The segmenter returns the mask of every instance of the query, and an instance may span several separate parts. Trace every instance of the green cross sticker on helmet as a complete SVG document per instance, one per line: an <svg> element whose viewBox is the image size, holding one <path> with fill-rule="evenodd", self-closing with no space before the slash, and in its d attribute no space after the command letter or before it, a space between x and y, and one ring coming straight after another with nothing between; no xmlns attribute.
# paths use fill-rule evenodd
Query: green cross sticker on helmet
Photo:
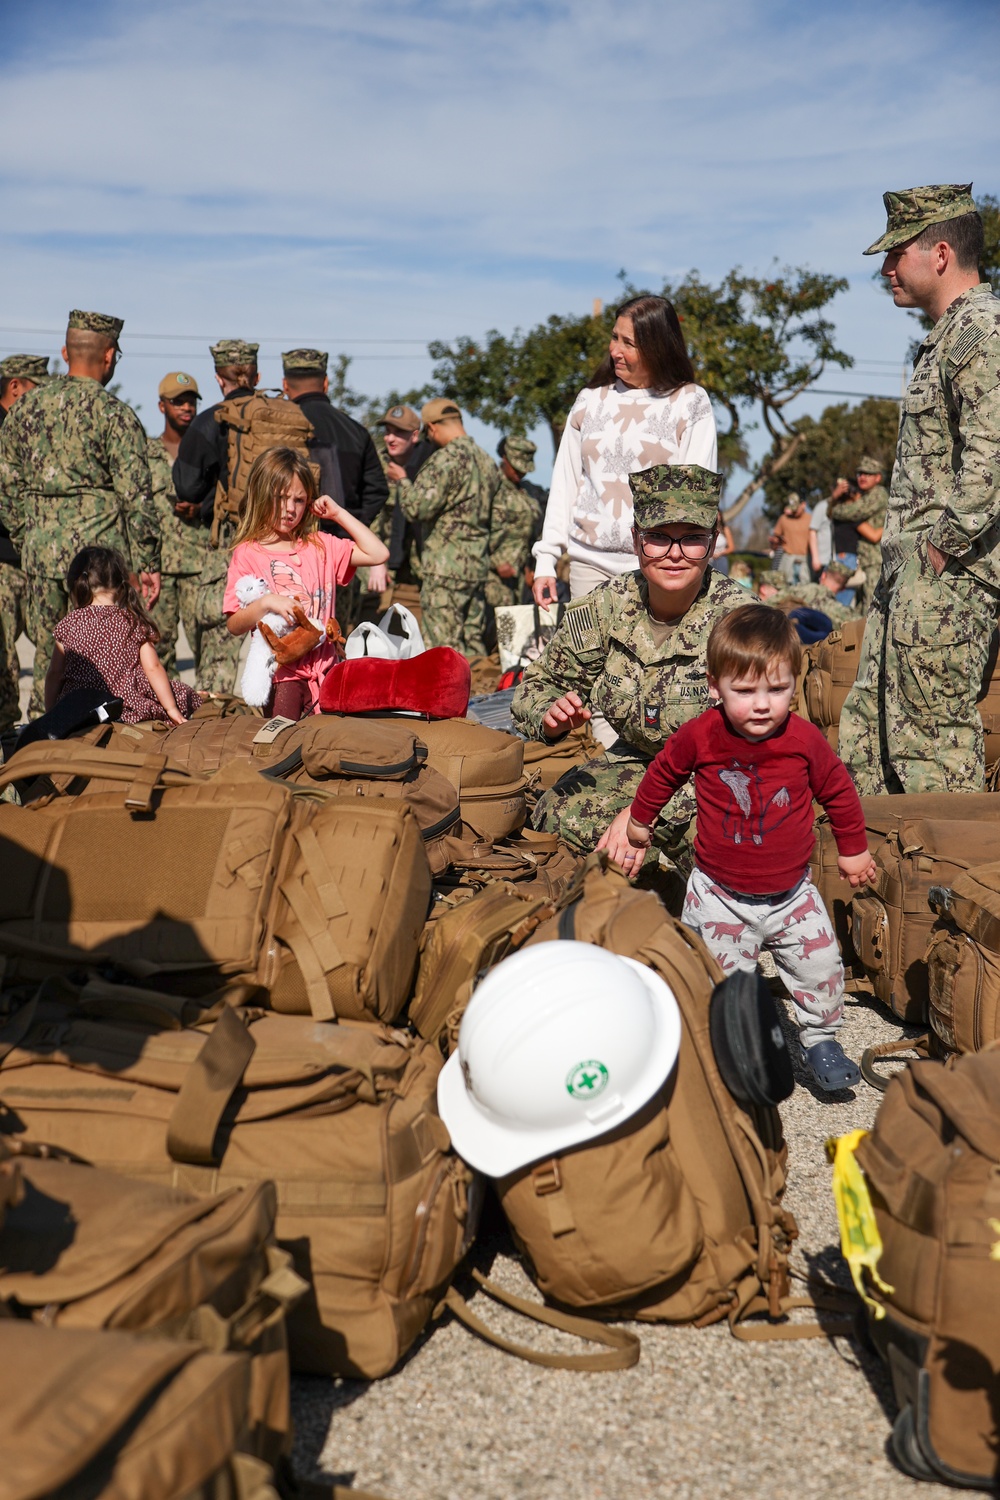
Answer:
<svg viewBox="0 0 1000 1500"><path fill-rule="evenodd" d="M512 955L487 973L471 997L460 1027L458 1048L443 1068L438 1085L438 1107L456 1150L471 1166L500 1179L532 1163L598 1139L636 1114L665 1083L678 1060L682 1027L677 1002L664 979L647 966L586 943L567 940L537 943Z"/></svg>
<svg viewBox="0 0 1000 1500"><path fill-rule="evenodd" d="M573 1098L593 1098L603 1091L609 1080L608 1069L601 1062L594 1060L578 1063L570 1072L566 1080L566 1088Z"/></svg>

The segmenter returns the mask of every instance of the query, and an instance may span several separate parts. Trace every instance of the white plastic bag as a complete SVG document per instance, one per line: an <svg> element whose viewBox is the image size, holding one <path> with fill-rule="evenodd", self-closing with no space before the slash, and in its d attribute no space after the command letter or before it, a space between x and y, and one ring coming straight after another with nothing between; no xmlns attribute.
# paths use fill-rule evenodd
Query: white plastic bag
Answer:
<svg viewBox="0 0 1000 1500"><path fill-rule="evenodd" d="M426 650L419 626L412 612L401 604L393 604L383 615L378 623L365 622L357 626L346 639L345 652L348 659L368 657L405 661L422 653ZM394 616L401 632L391 632L389 628Z"/></svg>

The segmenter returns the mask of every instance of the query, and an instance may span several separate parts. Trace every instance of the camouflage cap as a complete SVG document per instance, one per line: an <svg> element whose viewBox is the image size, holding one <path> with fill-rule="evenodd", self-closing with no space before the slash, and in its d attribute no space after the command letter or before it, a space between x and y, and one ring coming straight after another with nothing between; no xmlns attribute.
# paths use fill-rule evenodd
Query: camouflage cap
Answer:
<svg viewBox="0 0 1000 1500"><path fill-rule="evenodd" d="M849 565L835 558L822 566L821 573L827 573L833 576L839 577L845 582L853 573L855 569Z"/></svg>
<svg viewBox="0 0 1000 1500"><path fill-rule="evenodd" d="M425 426L431 423L446 420L461 420L461 411L457 404L450 398L434 398L421 408L421 419Z"/></svg>
<svg viewBox="0 0 1000 1500"><path fill-rule="evenodd" d="M867 455L861 458L857 464L855 472L859 474L876 474L880 475L884 473L884 466L882 462L877 459Z"/></svg>
<svg viewBox="0 0 1000 1500"><path fill-rule="evenodd" d="M234 366L242 366L251 365L256 367L259 344L237 339L224 339L209 347L216 370Z"/></svg>
<svg viewBox="0 0 1000 1500"><path fill-rule="evenodd" d="M192 394L200 400L200 392L196 381L192 375L182 371L174 371L167 374L160 382L158 388L159 399L174 400L184 395Z"/></svg>
<svg viewBox="0 0 1000 1500"><path fill-rule="evenodd" d="M883 235L864 251L865 255L883 253L899 247L918 235L928 226L978 211L971 193L972 183L924 186L882 194L887 216L887 228Z"/></svg>
<svg viewBox="0 0 1000 1500"><path fill-rule="evenodd" d="M758 588L763 585L772 587L780 591L784 591L787 586L787 578L779 571L774 569L765 571L759 575L757 582Z"/></svg>
<svg viewBox="0 0 1000 1500"><path fill-rule="evenodd" d="M708 529L714 527L717 521L723 482L722 475L696 465L672 465L660 464L628 476L633 498L635 526L641 531L657 525L685 522Z"/></svg>
<svg viewBox="0 0 1000 1500"><path fill-rule="evenodd" d="M796 510L803 502L798 492L792 491L786 497L783 508L786 512Z"/></svg>
<svg viewBox="0 0 1000 1500"><path fill-rule="evenodd" d="M69 313L67 330L78 330L100 334L105 336L117 344L124 326L124 320L108 315L96 312L74 309Z"/></svg>
<svg viewBox="0 0 1000 1500"><path fill-rule="evenodd" d="M13 354L0 361L0 379L17 379L31 381L37 384L50 379L47 357L21 354Z"/></svg>
<svg viewBox="0 0 1000 1500"><path fill-rule="evenodd" d="M380 426L391 425L407 432L416 432L420 426L420 419L415 411L409 405L403 404L398 404L389 408L382 417L378 419L375 425Z"/></svg>
<svg viewBox="0 0 1000 1500"><path fill-rule="evenodd" d="M513 435L502 439L499 451L517 473L523 477L535 469L534 459L537 449L536 445L524 436Z"/></svg>
<svg viewBox="0 0 1000 1500"><path fill-rule="evenodd" d="M326 377L328 367L328 353L314 348L297 348L282 354L283 374L287 377L301 376Z"/></svg>

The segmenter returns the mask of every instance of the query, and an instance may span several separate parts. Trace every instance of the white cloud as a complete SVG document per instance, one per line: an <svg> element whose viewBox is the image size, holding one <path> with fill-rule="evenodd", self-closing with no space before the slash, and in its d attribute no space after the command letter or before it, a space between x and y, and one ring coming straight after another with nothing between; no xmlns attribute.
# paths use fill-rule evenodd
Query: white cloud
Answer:
<svg viewBox="0 0 1000 1500"><path fill-rule="evenodd" d="M837 310L843 337L856 356L901 359L913 327L870 289L860 251L880 229L880 191L914 182L975 179L980 190L996 187L995 16L992 6L965 3L943 8L917 0L884 16L853 0L806 8L776 1L576 0L555 4L334 0L175 2L168 6L104 0L85 27L77 8L40 7L49 29L31 34L31 7L19 14L20 36L31 39L1 66L0 127L15 144L0 165L7 324L56 328L71 304L118 309L132 329L317 339L352 336L426 338L529 323L613 294L619 265L641 282L697 267L715 277L737 263L761 270L775 257L856 278ZM426 378L428 362L404 347L396 361L383 357L355 367L357 382L375 390ZM122 376L150 413L157 351L194 358L195 346L135 343ZM61 12L72 32L51 22Z"/></svg>

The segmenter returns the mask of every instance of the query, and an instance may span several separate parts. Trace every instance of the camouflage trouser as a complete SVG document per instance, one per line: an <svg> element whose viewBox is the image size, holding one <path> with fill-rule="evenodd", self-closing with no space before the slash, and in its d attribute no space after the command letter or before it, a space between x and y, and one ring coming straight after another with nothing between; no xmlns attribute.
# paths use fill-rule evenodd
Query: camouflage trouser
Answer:
<svg viewBox="0 0 1000 1500"><path fill-rule="evenodd" d="M183 621L184 628L194 659L196 673L200 665L201 631L198 619L198 598L200 575L181 575L162 573L161 578L161 592L152 613L161 635L156 651L168 676L176 675L177 663L176 653L179 623Z"/></svg>
<svg viewBox="0 0 1000 1500"><path fill-rule="evenodd" d="M198 641L192 645L198 655L197 686L200 690L223 694L233 694L237 674L242 638L229 632L222 609L233 531L231 524L227 522L223 528L219 547L209 552L201 573L196 581L196 630Z"/></svg>
<svg viewBox="0 0 1000 1500"><path fill-rule="evenodd" d="M881 549L880 544L869 543L862 540L858 543L858 564L865 574L865 582L855 593L854 610L863 616L870 611L880 576L881 564Z"/></svg>
<svg viewBox="0 0 1000 1500"><path fill-rule="evenodd" d="M891 578L881 577L868 618L857 675L840 719L839 751L862 795L907 792L982 792L985 786L984 733L976 702L1000 606L998 597L951 561L938 578L921 547Z"/></svg>
<svg viewBox="0 0 1000 1500"><path fill-rule="evenodd" d="M25 602L28 635L35 647L32 694L29 705L29 717L39 717L44 711L44 683L53 652L53 632L56 625L68 612L70 605L64 579L34 575L29 578Z"/></svg>
<svg viewBox="0 0 1000 1500"><path fill-rule="evenodd" d="M20 720L19 689L20 669L16 646L17 637L26 630L26 605L27 577L20 569L9 563L0 563L0 734L8 732Z"/></svg>
<svg viewBox="0 0 1000 1500"><path fill-rule="evenodd" d="M614 818L632 803L639 784L650 762L620 739L615 745L601 756L567 772L540 798L532 817L533 827L540 831L556 833L575 850L584 853L592 851ZM662 816L653 831L654 854L664 854L686 878L693 866L693 797L683 788L667 806L679 815L668 820Z"/></svg>
<svg viewBox="0 0 1000 1500"><path fill-rule="evenodd" d="M512 579L501 578L498 574L491 572L486 585L486 602L494 608L514 605L519 602L522 580L520 572Z"/></svg>
<svg viewBox="0 0 1000 1500"><path fill-rule="evenodd" d="M449 645L470 657L487 655L485 639L486 614L485 601L485 585L456 580L429 579L425 577L419 586L422 616L421 631L427 647Z"/></svg>

